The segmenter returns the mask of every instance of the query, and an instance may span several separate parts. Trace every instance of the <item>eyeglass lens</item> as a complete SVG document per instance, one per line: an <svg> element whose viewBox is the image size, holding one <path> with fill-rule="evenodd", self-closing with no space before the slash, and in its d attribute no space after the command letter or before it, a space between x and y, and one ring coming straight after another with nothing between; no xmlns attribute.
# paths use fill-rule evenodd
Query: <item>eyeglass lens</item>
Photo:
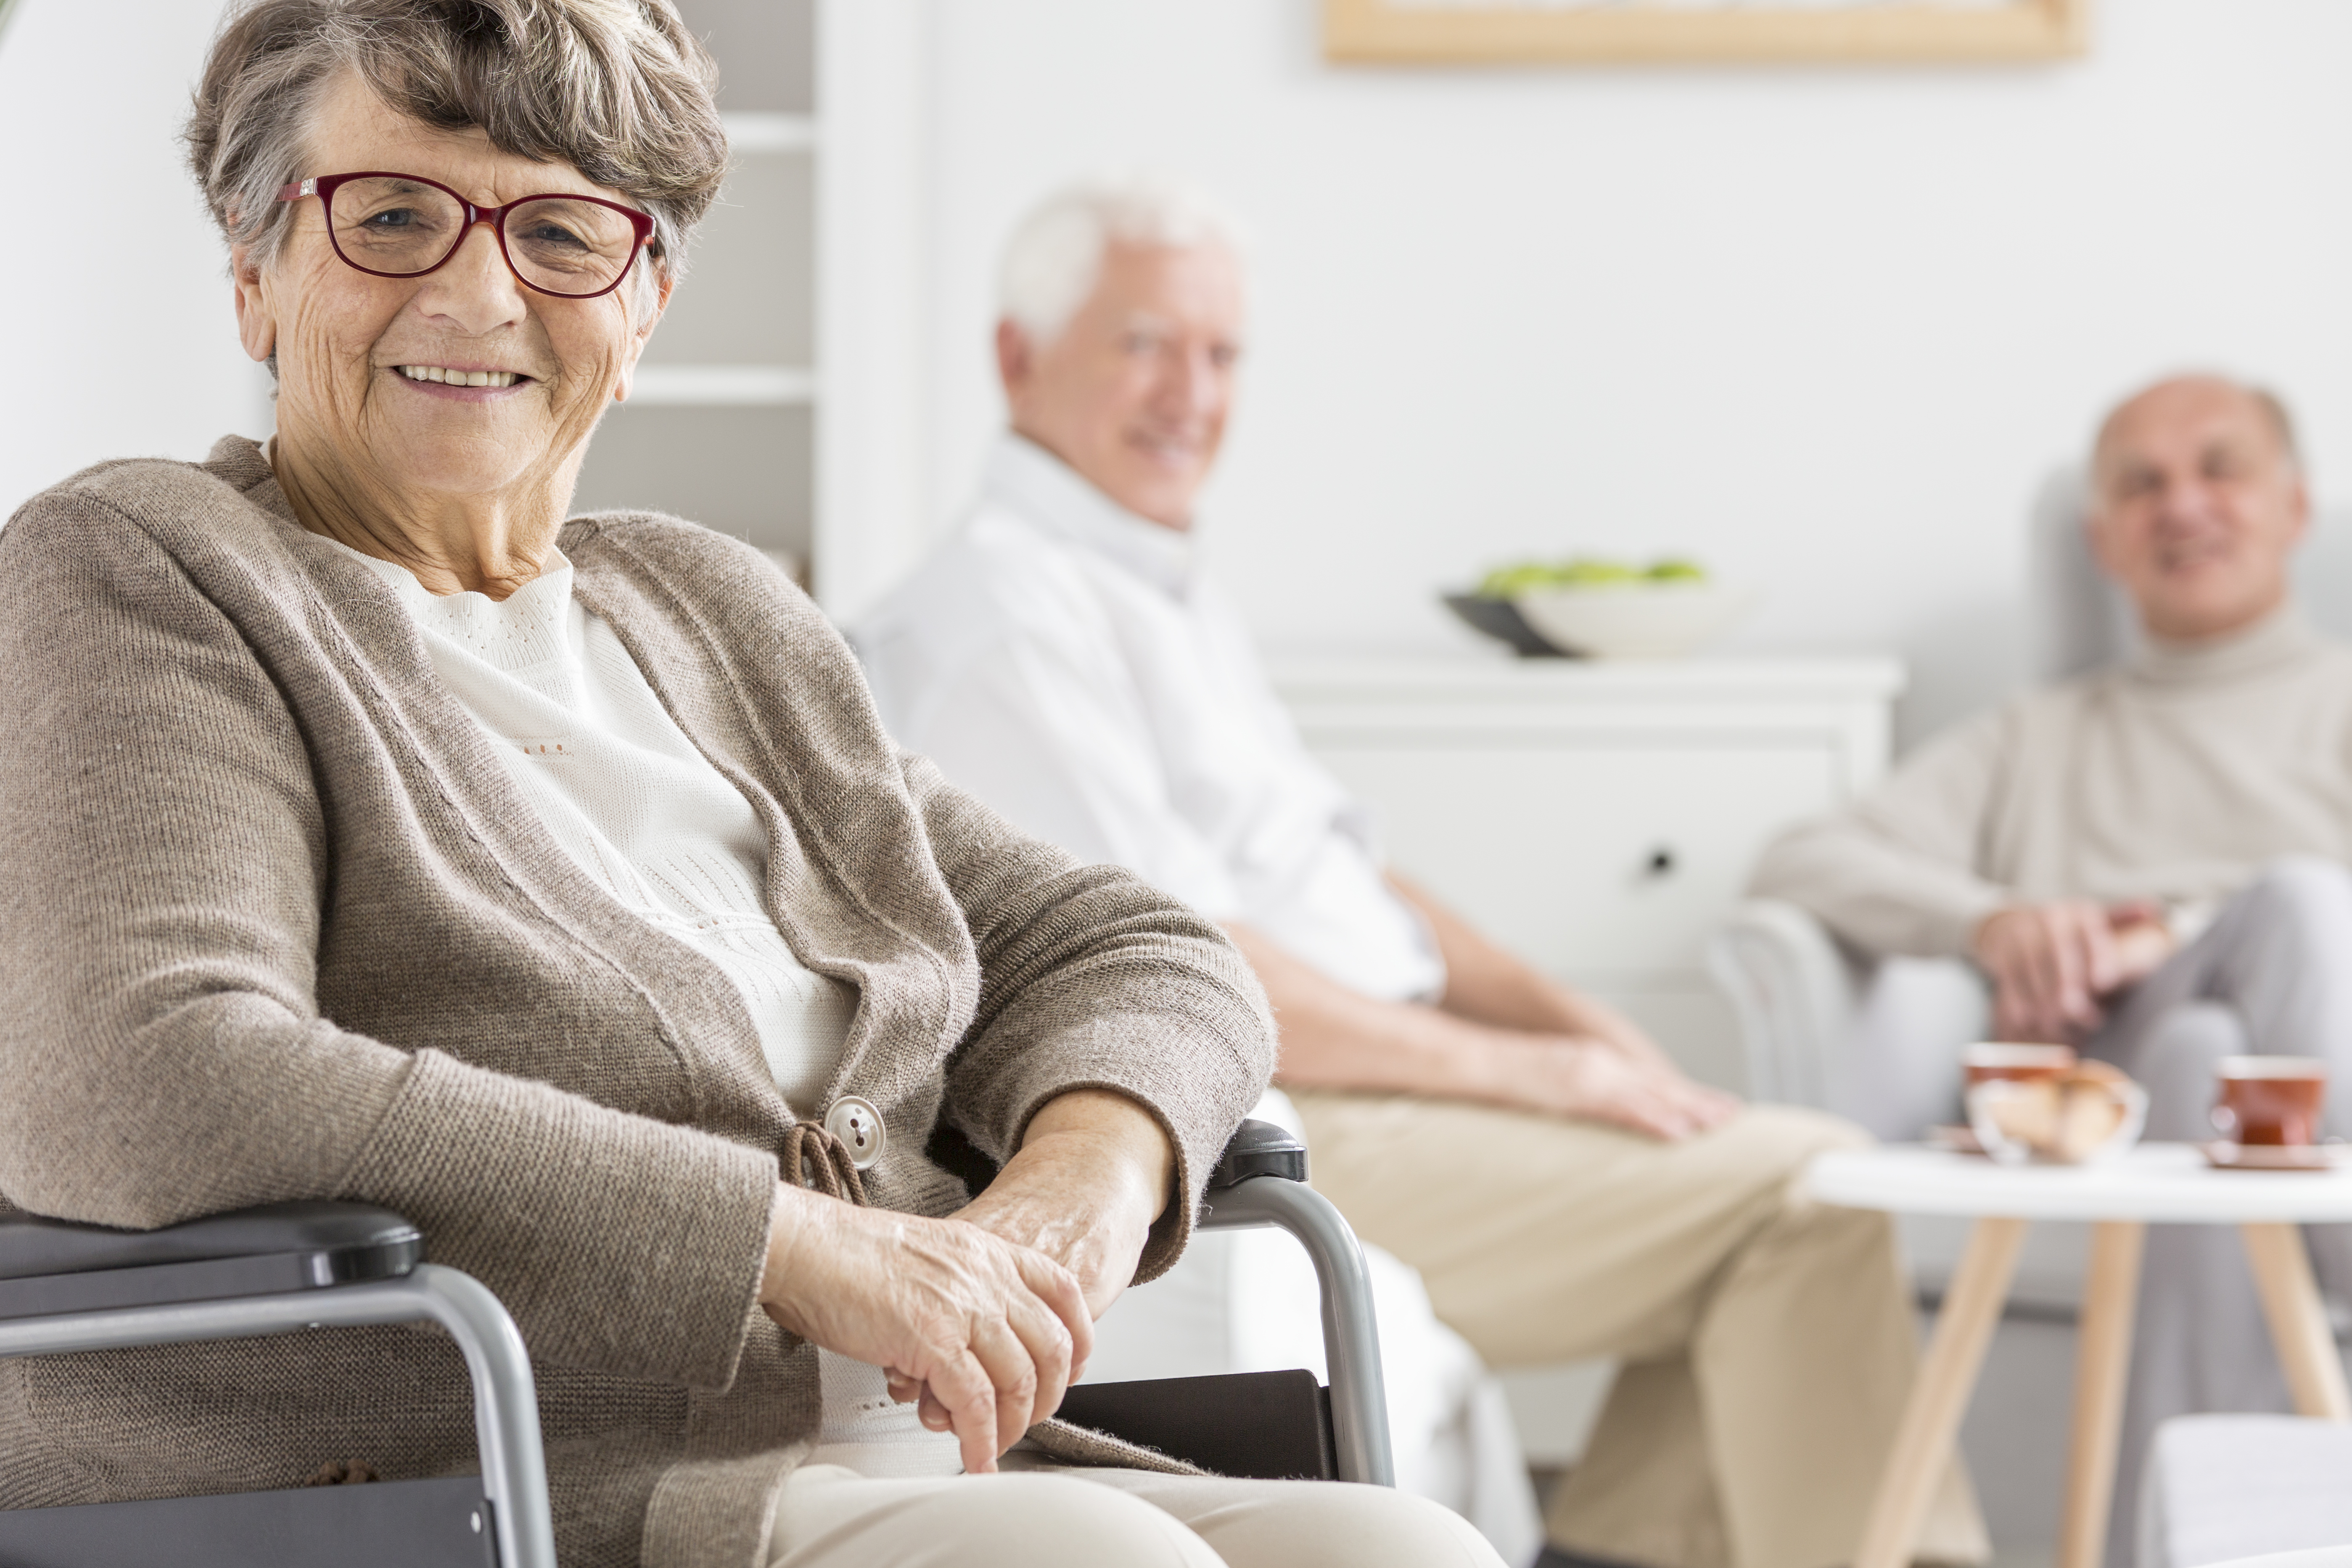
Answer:
<svg viewBox="0 0 2352 1568"><path fill-rule="evenodd" d="M429 271L446 258L464 236L467 212L455 197L430 185L393 178L370 177L344 183L332 193L331 218L334 244L344 259L367 270L404 277ZM502 236L509 258L520 277L533 287L558 295L591 295L612 286L626 269L636 247L636 229L622 213L592 201L551 197L520 205L503 216Z"/></svg>

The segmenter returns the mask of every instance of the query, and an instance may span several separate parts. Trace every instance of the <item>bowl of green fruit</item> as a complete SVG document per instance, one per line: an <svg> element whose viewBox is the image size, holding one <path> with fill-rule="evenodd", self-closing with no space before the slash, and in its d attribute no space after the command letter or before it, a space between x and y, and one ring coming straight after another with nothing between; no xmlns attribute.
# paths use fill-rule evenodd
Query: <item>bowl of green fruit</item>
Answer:
<svg viewBox="0 0 2352 1568"><path fill-rule="evenodd" d="M1471 594L1446 595L1449 607L1474 627L1509 643L1523 655L1552 653L1602 658L1671 658L1687 654L1723 630L1755 604L1754 592L1717 584L1703 567L1684 558L1664 558L1643 567L1598 557L1580 556L1562 562L1523 562L1494 569Z"/></svg>

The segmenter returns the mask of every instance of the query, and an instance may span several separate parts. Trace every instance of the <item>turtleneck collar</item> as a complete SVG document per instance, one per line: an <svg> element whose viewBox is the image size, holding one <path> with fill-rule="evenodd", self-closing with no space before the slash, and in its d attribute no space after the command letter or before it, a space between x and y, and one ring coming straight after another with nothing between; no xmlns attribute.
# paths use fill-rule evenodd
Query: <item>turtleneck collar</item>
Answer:
<svg viewBox="0 0 2352 1568"><path fill-rule="evenodd" d="M2216 637L2185 642L2148 637L2129 668L2134 677L2156 685L2175 688L2217 683L2268 673L2317 647L2319 641L2292 601L2249 627Z"/></svg>
<svg viewBox="0 0 2352 1568"><path fill-rule="evenodd" d="M1125 510L1055 456L1022 436L1008 432L992 455L983 479L984 500L1003 505L1032 522L1108 559L1174 597L1186 596L1196 569L1194 542L1189 533L1153 522Z"/></svg>

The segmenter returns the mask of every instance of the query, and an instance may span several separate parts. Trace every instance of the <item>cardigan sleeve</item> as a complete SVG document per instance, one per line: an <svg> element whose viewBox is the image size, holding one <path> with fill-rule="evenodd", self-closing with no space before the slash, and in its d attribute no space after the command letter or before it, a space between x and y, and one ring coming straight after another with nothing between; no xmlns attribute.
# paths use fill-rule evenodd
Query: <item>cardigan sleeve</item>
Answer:
<svg viewBox="0 0 2352 1568"><path fill-rule="evenodd" d="M1055 1095L1087 1088L1114 1090L1135 1100L1160 1123L1177 1152L1176 1198L1153 1228L1139 1264L1138 1283L1159 1276L1183 1252L1206 1178L1234 1129L1265 1089L1275 1065L1275 1029L1263 991L1244 959L1214 923L1118 868L1078 865L1066 852L1021 833L972 796L952 787L928 759L907 755L903 770L940 868L970 924L982 973L975 1022L950 1063L945 1115L998 1162L1015 1152L1031 1117Z"/></svg>
<svg viewBox="0 0 2352 1568"><path fill-rule="evenodd" d="M0 1192L35 1213L141 1229L258 1203L316 1196L377 1201L421 1223L432 1257L474 1273L502 1298L541 1361L705 1388L730 1382L751 1322L777 1173L762 1152L422 1049L413 1053L335 1026L316 1002L317 953L332 868L322 807L299 725L263 658L164 550L101 498L64 488L28 504L0 541Z"/></svg>

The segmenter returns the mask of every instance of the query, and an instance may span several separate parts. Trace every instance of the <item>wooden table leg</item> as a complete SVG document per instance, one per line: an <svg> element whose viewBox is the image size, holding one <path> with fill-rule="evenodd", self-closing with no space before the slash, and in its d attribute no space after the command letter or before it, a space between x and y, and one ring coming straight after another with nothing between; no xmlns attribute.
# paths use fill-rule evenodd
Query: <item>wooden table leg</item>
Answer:
<svg viewBox="0 0 2352 1568"><path fill-rule="evenodd" d="M2105 1222L2095 1225L2079 1332L2068 1474L2056 1568L2098 1568L2104 1558L2146 1229L2139 1222Z"/></svg>
<svg viewBox="0 0 2352 1568"><path fill-rule="evenodd" d="M2240 1226L2276 1351L2299 1415L2336 1422L2352 1421L2352 1405L2336 1342L2314 1279L2299 1227L2292 1224L2250 1223Z"/></svg>
<svg viewBox="0 0 2352 1568"><path fill-rule="evenodd" d="M1954 1440L2012 1278L2027 1221L1990 1217L1978 1220L1939 1311L1930 1345L1906 1407L1856 1555L1854 1568L1906 1568L1935 1492L1950 1460Z"/></svg>

